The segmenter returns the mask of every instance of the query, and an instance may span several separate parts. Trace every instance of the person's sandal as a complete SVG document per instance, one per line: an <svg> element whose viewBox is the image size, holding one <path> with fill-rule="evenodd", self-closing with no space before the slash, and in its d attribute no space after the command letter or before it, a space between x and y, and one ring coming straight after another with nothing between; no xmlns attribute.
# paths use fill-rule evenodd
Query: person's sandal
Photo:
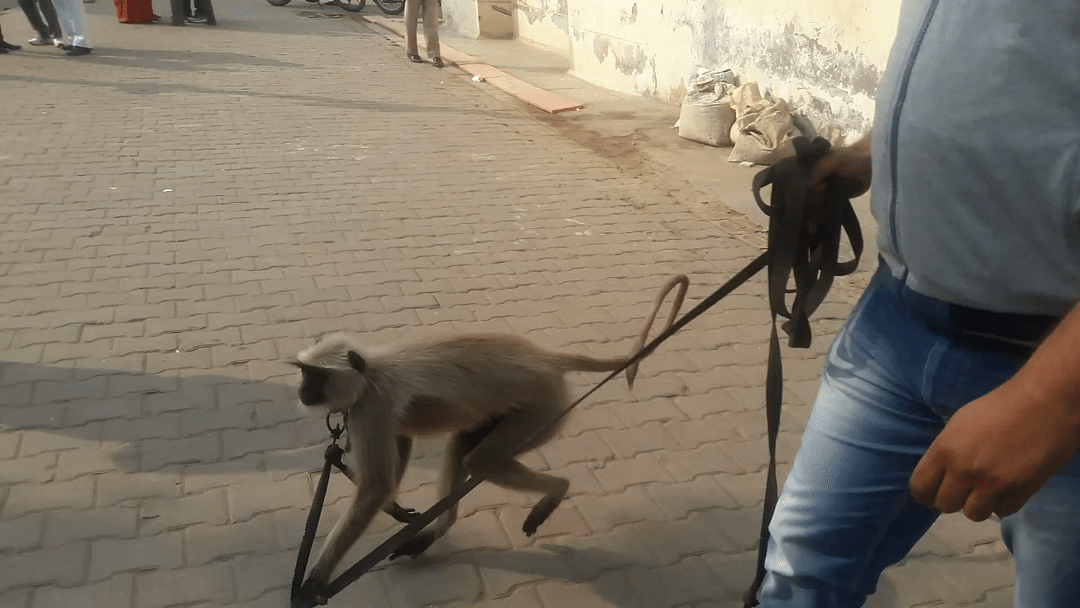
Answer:
<svg viewBox="0 0 1080 608"><path fill-rule="evenodd" d="M423 59L417 54L413 54L407 53L407 57L413 62L418 63L422 63Z"/></svg>
<svg viewBox="0 0 1080 608"><path fill-rule="evenodd" d="M443 68L444 64L441 58L442 57L437 56L432 59L432 63L435 67L439 68Z"/></svg>

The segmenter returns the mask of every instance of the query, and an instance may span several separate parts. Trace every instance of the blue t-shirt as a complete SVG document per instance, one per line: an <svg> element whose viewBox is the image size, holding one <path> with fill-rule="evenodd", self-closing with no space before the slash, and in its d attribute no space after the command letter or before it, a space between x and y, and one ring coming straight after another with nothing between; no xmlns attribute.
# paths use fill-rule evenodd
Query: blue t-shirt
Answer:
<svg viewBox="0 0 1080 608"><path fill-rule="evenodd" d="M872 211L879 224L879 249L895 275L919 293L953 303L991 311L1065 315L1080 298L1080 0L904 0L898 31L878 92L873 145Z"/></svg>

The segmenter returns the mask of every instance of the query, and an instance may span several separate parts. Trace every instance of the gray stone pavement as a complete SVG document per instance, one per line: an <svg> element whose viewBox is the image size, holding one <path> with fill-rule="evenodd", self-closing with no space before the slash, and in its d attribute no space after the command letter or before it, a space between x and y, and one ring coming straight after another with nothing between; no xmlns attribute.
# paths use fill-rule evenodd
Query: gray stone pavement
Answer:
<svg viewBox="0 0 1080 608"><path fill-rule="evenodd" d="M288 584L325 439L323 421L300 413L293 397L294 375L282 361L323 332L345 326L376 342L473 329L514 331L549 346L605 356L626 351L657 288L674 272L688 273L697 299L755 255L763 242L754 222L722 209L705 213L552 118L545 118L454 70L411 64L388 35L330 8L297 2L279 9L257 0L216 2L219 28L119 24L101 1L87 6L95 55L71 60L53 49L28 49L0 57L0 312L0 608L286 606ZM618 382L604 388L572 415L562 437L525 458L529 465L571 478L571 496L531 540L519 531L531 498L484 486L465 499L458 525L418 561L383 565L331 601L338 607L733 607L751 577L766 455L761 404L768 317L759 279L670 341L645 363L633 395ZM1012 572L993 525L942 518L908 561L888 572L871 604L879 608L923 605L1001 607L1011 604ZM786 352L787 389L780 455L789 463L816 389L821 354L852 304L859 279L838 287L814 323L817 338L812 350ZM433 502L439 445L425 442L417 452L402 491L401 502L419 509ZM17 41L32 35L18 11L0 15L6 38ZM349 485L336 476L323 531L340 511ZM354 557L398 528L382 514ZM577 392L598 379L581 373L572 379Z"/></svg>

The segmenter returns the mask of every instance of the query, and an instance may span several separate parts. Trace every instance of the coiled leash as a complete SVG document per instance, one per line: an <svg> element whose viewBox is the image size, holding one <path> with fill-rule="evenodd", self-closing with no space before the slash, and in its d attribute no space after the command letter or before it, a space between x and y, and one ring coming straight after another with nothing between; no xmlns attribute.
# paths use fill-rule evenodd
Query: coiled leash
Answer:
<svg viewBox="0 0 1080 608"><path fill-rule="evenodd" d="M779 430L783 385L782 363L776 324L777 315L789 319L782 324L790 348L808 348L813 340L808 318L823 301L836 276L849 275L857 269L864 244L860 226L849 198L859 189L859 182L834 176L827 177L818 208L810 209L810 186L813 167L825 156L830 147L829 142L819 137L811 142L801 137L794 140L796 156L780 162L756 174L753 181L753 193L759 208L770 217L767 254L769 258L768 291L772 318L766 381L766 411L769 460L755 580L743 596L744 608L753 608L759 604L757 596L766 574L765 559L769 536L769 526L778 498L778 484L776 476L776 443ZM841 230L846 233L854 258L845 262L838 261ZM790 311L786 308L785 297L790 274L795 278L795 296ZM761 200L760 188L771 184L770 205Z"/></svg>
<svg viewBox="0 0 1080 608"><path fill-rule="evenodd" d="M808 348L812 341L809 318L826 296L834 278L855 272L863 246L861 230L849 199L858 184L832 176L826 179L826 188L816 209L809 208L810 175L814 165L830 150L829 141L819 137L812 141L801 137L794 140L796 155L759 172L753 180L753 193L760 209L769 216L768 249L677 321L675 308L664 330L536 433L540 433L554 424L608 382L652 353L658 346L767 266L772 326L766 382L766 413L768 433L769 463L756 578L743 597L745 608L757 606L757 595L765 576L764 559L769 536L768 529L778 496L775 455L782 399L782 369L776 317L788 319L781 327L789 337L789 347ZM331 428L327 419L333 441L326 451L326 460L305 529L292 584L292 608L313 608L326 602L386 558L392 556L404 544L485 480L484 474L473 475L329 583L315 598L301 598L300 591L325 497L331 467L342 468L342 450L336 445L342 427ZM854 255L852 261L838 262L841 230L846 233ZM793 274L795 282L795 296L790 311L785 303L788 281ZM772 185L769 205L758 194L765 185ZM513 456L532 439L528 437L507 454Z"/></svg>

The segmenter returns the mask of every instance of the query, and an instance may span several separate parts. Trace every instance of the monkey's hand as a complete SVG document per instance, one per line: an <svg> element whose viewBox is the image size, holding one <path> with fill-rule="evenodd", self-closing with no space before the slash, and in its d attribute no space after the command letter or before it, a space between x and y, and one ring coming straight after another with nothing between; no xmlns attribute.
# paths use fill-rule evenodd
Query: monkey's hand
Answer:
<svg viewBox="0 0 1080 608"><path fill-rule="evenodd" d="M385 512L396 520L402 523L408 524L412 523L418 519L420 515L416 510L403 507L395 501L384 508Z"/></svg>
<svg viewBox="0 0 1080 608"><path fill-rule="evenodd" d="M419 533L399 547L389 558L392 561L399 557L407 555L414 559L426 551L437 538L435 532L431 530L424 530Z"/></svg>

